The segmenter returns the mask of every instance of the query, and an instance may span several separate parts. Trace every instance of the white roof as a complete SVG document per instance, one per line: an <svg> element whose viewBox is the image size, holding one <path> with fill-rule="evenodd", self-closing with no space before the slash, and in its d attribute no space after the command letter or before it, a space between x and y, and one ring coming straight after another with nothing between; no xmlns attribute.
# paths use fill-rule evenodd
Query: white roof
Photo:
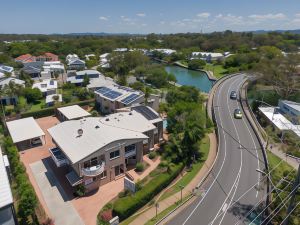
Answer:
<svg viewBox="0 0 300 225"><path fill-rule="evenodd" d="M0 66L0 72L4 72L2 73L6 72L11 73L14 71L14 68L9 66L1 65Z"/></svg>
<svg viewBox="0 0 300 225"><path fill-rule="evenodd" d="M176 52L176 50L168 49L155 49L151 51L156 51L169 55Z"/></svg>
<svg viewBox="0 0 300 225"><path fill-rule="evenodd" d="M105 86L114 85L115 83L112 78L103 76L99 76L99 78L94 78L90 79L90 83L87 86L87 88L91 89L103 87Z"/></svg>
<svg viewBox="0 0 300 225"><path fill-rule="evenodd" d="M25 83L25 81L15 78L9 77L4 77L6 78L1 78L0 81L0 86L8 85L10 82L14 82L15 84L24 85Z"/></svg>
<svg viewBox="0 0 300 225"><path fill-rule="evenodd" d="M278 108L272 107L259 107L259 109L274 125L280 130L292 130L294 125L280 113L278 112ZM275 109L275 113L273 115L273 113Z"/></svg>
<svg viewBox="0 0 300 225"><path fill-rule="evenodd" d="M113 51L118 52L125 52L129 49L125 48L117 48Z"/></svg>
<svg viewBox="0 0 300 225"><path fill-rule="evenodd" d="M3 158L1 147L0 149L0 208L2 208L13 203L13 199L9 181Z"/></svg>
<svg viewBox="0 0 300 225"><path fill-rule="evenodd" d="M53 97L56 96L58 96L58 102L62 102L62 95L60 94L54 94L50 95L47 95L46 98L46 104L53 102L54 102L54 101Z"/></svg>
<svg viewBox="0 0 300 225"><path fill-rule="evenodd" d="M282 100L281 102L297 111L300 112L300 103L295 102L286 100Z"/></svg>
<svg viewBox="0 0 300 225"><path fill-rule="evenodd" d="M73 164L81 160L104 147L113 142L119 141L123 141L135 139L141 139L143 140L148 138L147 136L139 132L132 131L125 129L121 129L113 126L109 126L101 123L99 117L89 117L79 120L74 120L66 121L55 126L47 130L49 133L61 149ZM83 130L82 131L82 135L77 134L79 129Z"/></svg>
<svg viewBox="0 0 300 225"><path fill-rule="evenodd" d="M111 114L101 119L100 118L100 122L106 125L120 128L132 131L144 132L155 129L156 127L148 120L141 114L135 111L130 111L132 112L122 112Z"/></svg>
<svg viewBox="0 0 300 225"><path fill-rule="evenodd" d="M200 56L206 57L211 56L213 58L223 57L223 54L221 53L207 52L192 52L193 57L194 56L197 56L202 55Z"/></svg>
<svg viewBox="0 0 300 225"><path fill-rule="evenodd" d="M70 106L63 107L56 109L60 112L69 120L81 118L86 117L91 115L91 114L82 108L78 105L72 105Z"/></svg>
<svg viewBox="0 0 300 225"><path fill-rule="evenodd" d="M77 70L76 75L89 75L96 74L100 75L101 73L99 71L95 70L81 70L83 71L78 71Z"/></svg>
<svg viewBox="0 0 300 225"><path fill-rule="evenodd" d="M30 118L25 118L8 122L7 121L7 126L10 134L14 143L17 143L22 141L27 140L45 135L45 133L43 131L34 119L33 117L28 117Z"/></svg>
<svg viewBox="0 0 300 225"><path fill-rule="evenodd" d="M110 54L111 53L105 53L101 55L98 57L101 59L107 58Z"/></svg>
<svg viewBox="0 0 300 225"><path fill-rule="evenodd" d="M38 82L33 84L32 88L37 88L42 92L47 92L49 90L57 89L57 81L55 80L47 79L45 80L41 81L43 82Z"/></svg>

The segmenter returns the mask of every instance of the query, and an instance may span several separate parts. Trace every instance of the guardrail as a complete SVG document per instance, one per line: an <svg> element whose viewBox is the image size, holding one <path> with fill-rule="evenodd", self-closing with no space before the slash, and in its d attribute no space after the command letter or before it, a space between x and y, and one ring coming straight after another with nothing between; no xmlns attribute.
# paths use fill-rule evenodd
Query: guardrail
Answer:
<svg viewBox="0 0 300 225"><path fill-rule="evenodd" d="M258 122L248 102L247 95L247 87L248 83L246 80L240 89L240 102L243 110L249 123L253 130L258 140L261 147L265 166L266 172L267 174L269 170L269 166L265 145L264 140L260 132L260 128L261 130L262 128ZM266 202L266 206L268 206L271 198L270 194L267 194ZM270 193L270 182L268 178L267 181L267 193ZM266 216L268 216L268 210L266 210Z"/></svg>

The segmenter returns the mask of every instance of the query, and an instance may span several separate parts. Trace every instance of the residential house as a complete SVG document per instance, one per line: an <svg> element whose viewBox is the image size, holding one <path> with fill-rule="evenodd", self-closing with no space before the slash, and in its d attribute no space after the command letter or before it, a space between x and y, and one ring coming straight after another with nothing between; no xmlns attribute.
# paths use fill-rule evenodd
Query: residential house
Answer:
<svg viewBox="0 0 300 225"><path fill-rule="evenodd" d="M51 95L56 94L58 86L57 81L55 80L48 79L46 80L42 80L44 81L34 83L32 87L33 88L37 88L42 92L43 96Z"/></svg>
<svg viewBox="0 0 300 225"><path fill-rule="evenodd" d="M79 57L75 54L69 54L68 56L67 54L66 60L68 68L68 69L73 70L81 70L85 68L85 63L84 61L79 59Z"/></svg>
<svg viewBox="0 0 300 225"><path fill-rule="evenodd" d="M57 102L62 102L62 95L60 94L51 94L46 96L46 100L45 102L48 107L49 105L49 107L54 105L56 101Z"/></svg>
<svg viewBox="0 0 300 225"><path fill-rule="evenodd" d="M165 55L170 55L177 52L175 51L177 50L169 49L152 49L154 50L150 50L150 52L155 52L153 51L159 52Z"/></svg>
<svg viewBox="0 0 300 225"><path fill-rule="evenodd" d="M6 86L7 88L11 81L12 82L19 85L25 86L25 81L16 78L10 77L5 77L5 76L0 78L0 90L2 90L3 91ZM17 102L17 96L13 96L9 94L2 93L0 97L1 104L4 105L15 105Z"/></svg>
<svg viewBox="0 0 300 225"><path fill-rule="evenodd" d="M9 178L6 167L8 166L4 159L1 148L0 149L0 224L5 225L13 225L17 224L16 222L15 211L13 201L12 191L11 190Z"/></svg>
<svg viewBox="0 0 300 225"><path fill-rule="evenodd" d="M11 73L9 74L13 73L14 69L13 67L2 65L0 65L0 73Z"/></svg>
<svg viewBox="0 0 300 225"><path fill-rule="evenodd" d="M49 71L44 71L43 68L44 62L42 61L37 61L35 62L30 62L26 63L22 69L22 71L31 77L31 79L35 80L46 79L50 79L51 77L51 72Z"/></svg>
<svg viewBox="0 0 300 225"><path fill-rule="evenodd" d="M55 61L59 61L58 56L52 53L47 52L39 56L34 56L30 54L25 54L20 56L16 58L15 59L16 62L20 62L24 64L31 62L40 62Z"/></svg>
<svg viewBox="0 0 300 225"><path fill-rule="evenodd" d="M66 174L66 178L72 187L83 184L88 192L94 190L107 183L116 179L124 174L129 166L133 166L138 162L142 162L142 157L144 152L148 152L149 145L148 144L149 137L146 135L156 130L156 127L138 112L132 111L113 114L103 118L95 117L90 117L79 120L72 120L61 123L47 130L48 131L57 147L50 150L52 158L57 166L69 166L70 172Z"/></svg>
<svg viewBox="0 0 300 225"><path fill-rule="evenodd" d="M44 62L43 67L43 71L48 72L50 72L53 78L56 73L61 74L62 74L66 71L65 70L64 64L59 61L51 61L47 62Z"/></svg>
<svg viewBox="0 0 300 225"><path fill-rule="evenodd" d="M56 113L57 118L61 121L76 120L91 116L91 114L82 108L78 105L70 105L72 106L68 106L57 108Z"/></svg>
<svg viewBox="0 0 300 225"><path fill-rule="evenodd" d="M73 76L68 76L67 81L68 82L81 86L84 80L85 75L86 76L90 79L96 79L103 75L99 72L96 70L84 70L82 71L78 71L73 73L72 72Z"/></svg>
<svg viewBox="0 0 300 225"><path fill-rule="evenodd" d="M128 107L134 104L139 104L144 102L144 93L131 89L132 88L116 85L108 85L110 86L105 86L98 89L94 92L96 97L96 101L100 109L103 113L112 113L121 108Z"/></svg>
<svg viewBox="0 0 300 225"><path fill-rule="evenodd" d="M190 60L191 59L201 59L206 61L209 62L217 60L225 58L223 57L225 56L221 53L205 52L192 52Z"/></svg>
<svg viewBox="0 0 300 225"><path fill-rule="evenodd" d="M112 51L116 52L126 52L129 50L126 48L117 48Z"/></svg>
<svg viewBox="0 0 300 225"><path fill-rule="evenodd" d="M109 58L110 53L105 53L99 56L99 62L101 67L104 68L109 68L110 66L108 60L108 56Z"/></svg>

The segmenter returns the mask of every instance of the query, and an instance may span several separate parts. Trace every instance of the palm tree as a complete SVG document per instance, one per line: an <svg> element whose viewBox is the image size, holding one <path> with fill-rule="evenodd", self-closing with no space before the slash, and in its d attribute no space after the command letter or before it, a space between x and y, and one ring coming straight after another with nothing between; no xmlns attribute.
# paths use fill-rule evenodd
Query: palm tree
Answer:
<svg viewBox="0 0 300 225"><path fill-rule="evenodd" d="M199 149L198 142L204 137L204 133L205 133L202 127L197 123L187 125L184 129L183 136L181 144L184 151L184 154L188 165L193 161L198 153Z"/></svg>

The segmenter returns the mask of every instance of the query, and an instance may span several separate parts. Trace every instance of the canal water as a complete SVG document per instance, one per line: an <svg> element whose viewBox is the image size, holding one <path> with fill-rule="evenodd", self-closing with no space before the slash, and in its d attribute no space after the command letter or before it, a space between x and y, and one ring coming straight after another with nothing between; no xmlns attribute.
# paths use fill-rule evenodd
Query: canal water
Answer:
<svg viewBox="0 0 300 225"><path fill-rule="evenodd" d="M189 70L178 66L166 66L165 69L168 73L170 73L174 74L177 80L177 83L181 85L185 85L194 86L200 90L200 91L208 93L212 87L213 83L213 82L209 80L205 72Z"/></svg>

